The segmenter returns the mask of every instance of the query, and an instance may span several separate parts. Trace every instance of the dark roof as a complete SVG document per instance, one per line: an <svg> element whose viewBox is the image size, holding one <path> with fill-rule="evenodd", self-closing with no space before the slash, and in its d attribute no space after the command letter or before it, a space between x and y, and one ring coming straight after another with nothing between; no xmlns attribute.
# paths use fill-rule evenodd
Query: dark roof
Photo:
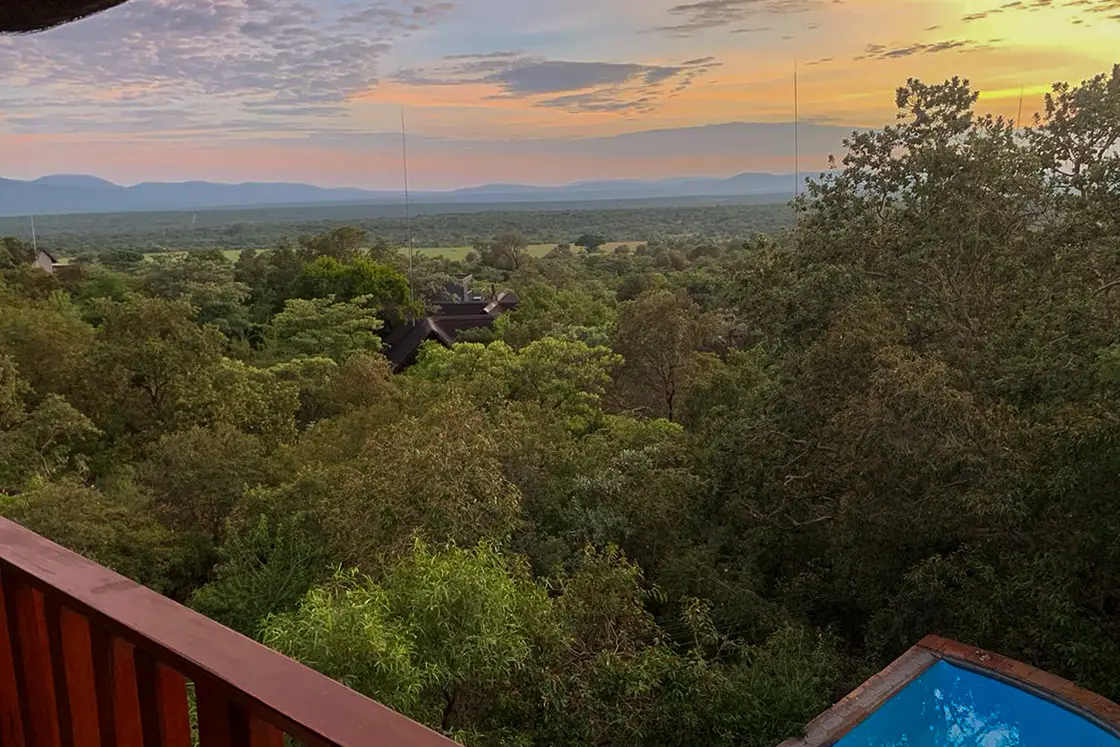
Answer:
<svg viewBox="0 0 1120 747"><path fill-rule="evenodd" d="M449 347L454 344L460 332L467 329L489 327L497 316L516 307L518 303L516 295L510 292L503 292L494 301L487 303L461 303L440 305L443 313L398 326L383 340L387 355L394 369L398 371L412 364L415 360L422 344L431 338Z"/></svg>
<svg viewBox="0 0 1120 747"><path fill-rule="evenodd" d="M467 329L476 329L490 326L494 320L491 316L479 314L477 315L447 316L434 317L430 319L440 332L445 333L452 339L445 344L452 344L460 331Z"/></svg>
<svg viewBox="0 0 1120 747"><path fill-rule="evenodd" d="M386 355L395 370L401 370L414 362L421 346L425 341L433 336L434 330L430 319L426 318L417 322L401 325L384 341L387 348Z"/></svg>
<svg viewBox="0 0 1120 747"><path fill-rule="evenodd" d="M456 316L460 315L481 314L485 313L490 302L483 300L477 301L439 303L439 316Z"/></svg>
<svg viewBox="0 0 1120 747"><path fill-rule="evenodd" d="M25 33L43 30L86 17L121 4L126 0L5 0L0 3L0 33Z"/></svg>
<svg viewBox="0 0 1120 747"><path fill-rule="evenodd" d="M515 308L519 303L519 298L512 291L502 291L495 299L485 306L484 313L492 315L496 315Z"/></svg>
<svg viewBox="0 0 1120 747"><path fill-rule="evenodd" d="M394 369L398 371L411 365L415 360L423 343L429 340L435 340L448 347L454 345L460 332L464 330L489 327L495 318L488 315L479 314L460 316L428 317L418 321L399 326L383 341L387 351L387 356Z"/></svg>
<svg viewBox="0 0 1120 747"><path fill-rule="evenodd" d="M387 348L391 348L401 343L415 327L415 323L402 323L394 328L389 335L382 339L383 345Z"/></svg>

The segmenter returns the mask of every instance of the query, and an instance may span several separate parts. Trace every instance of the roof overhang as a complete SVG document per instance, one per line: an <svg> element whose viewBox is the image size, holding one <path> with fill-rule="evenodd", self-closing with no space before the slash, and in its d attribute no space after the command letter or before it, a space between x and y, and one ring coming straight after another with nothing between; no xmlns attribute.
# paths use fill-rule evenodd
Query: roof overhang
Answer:
<svg viewBox="0 0 1120 747"><path fill-rule="evenodd" d="M87 17L121 4L127 0L7 0L0 3L0 34L37 32Z"/></svg>

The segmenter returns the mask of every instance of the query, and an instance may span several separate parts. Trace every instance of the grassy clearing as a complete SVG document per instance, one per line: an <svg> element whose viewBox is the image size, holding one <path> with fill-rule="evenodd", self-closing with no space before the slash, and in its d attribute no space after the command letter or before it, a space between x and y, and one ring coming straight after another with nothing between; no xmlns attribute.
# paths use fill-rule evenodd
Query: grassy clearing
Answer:
<svg viewBox="0 0 1120 747"><path fill-rule="evenodd" d="M473 251L473 247L467 246L460 247L432 247L418 248L417 251L422 253L454 260L464 260L467 254ZM539 258L544 256L557 245L551 243L530 245L527 249L528 254L533 257ZM604 245L603 252L609 252L619 246L627 245L634 249L642 242L632 241L630 242L610 242Z"/></svg>
<svg viewBox="0 0 1120 747"><path fill-rule="evenodd" d="M467 254L474 250L472 246L460 246L458 247L418 247L416 251L427 255L442 257L447 259L460 261L465 260ZM530 245L527 250L530 255L537 258L543 257L557 245L552 243ZM603 251L608 253L620 246L628 246L634 248L644 242L636 241L627 242L608 242L603 247ZM241 250L223 250L223 255L232 261L237 261ZM151 257L173 252L149 252L144 256Z"/></svg>

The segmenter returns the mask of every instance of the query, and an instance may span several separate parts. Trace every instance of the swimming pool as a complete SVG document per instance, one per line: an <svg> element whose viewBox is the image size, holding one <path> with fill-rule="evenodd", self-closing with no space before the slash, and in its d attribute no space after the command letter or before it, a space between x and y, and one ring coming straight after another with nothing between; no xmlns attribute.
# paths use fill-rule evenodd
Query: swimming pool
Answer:
<svg viewBox="0 0 1120 747"><path fill-rule="evenodd" d="M835 747L1100 747L1120 747L1120 739L1086 718L1029 692L991 677L939 660L883 704L837 743Z"/></svg>
<svg viewBox="0 0 1120 747"><path fill-rule="evenodd" d="M804 727L800 734L788 739L778 747L1120 747L1120 704L1028 664L931 633Z"/></svg>

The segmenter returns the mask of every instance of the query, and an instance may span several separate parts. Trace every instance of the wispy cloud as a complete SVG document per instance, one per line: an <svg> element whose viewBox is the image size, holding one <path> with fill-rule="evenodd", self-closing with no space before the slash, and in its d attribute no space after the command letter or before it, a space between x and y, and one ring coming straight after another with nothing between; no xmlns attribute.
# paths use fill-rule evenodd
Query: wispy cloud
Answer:
<svg viewBox="0 0 1120 747"><path fill-rule="evenodd" d="M669 8L668 13L674 18L674 22L653 29L680 37L686 37L700 31L719 28L734 32L745 32L751 29L736 29L735 25L758 16L802 13L819 9L829 4L838 4L841 0L699 0L695 2L682 4Z"/></svg>
<svg viewBox="0 0 1120 747"><path fill-rule="evenodd" d="M961 19L966 22L983 20L1002 13L1021 12L1034 12L1057 7L1073 9L1080 11L1079 16L1073 19L1074 24L1084 23L1087 18L1120 20L1120 0L1013 0L984 11L970 13Z"/></svg>
<svg viewBox="0 0 1120 747"><path fill-rule="evenodd" d="M918 55L925 55L954 50L961 51L971 51L988 47L973 40L949 40L932 43L916 43L892 47L876 44L867 45L863 53L853 58L857 61L868 60L882 60L903 58Z"/></svg>
<svg viewBox="0 0 1120 747"><path fill-rule="evenodd" d="M398 81L412 85L442 85L489 84L498 88L500 98L536 98L534 105L576 112L606 112L651 111L660 98L684 90L699 76L720 65L714 57L694 58L676 65L656 65L623 62L551 60L518 52L501 51L475 55L455 55L446 57L441 65L405 70L398 75Z"/></svg>
<svg viewBox="0 0 1120 747"><path fill-rule="evenodd" d="M377 85L380 61L398 40L420 31L454 8L450 2L391 0L362 8L289 0L135 0L92 19L35 36L0 39L0 94L16 108L26 108L26 91L49 91L70 101L70 113L57 111L58 118L81 117L83 103L94 99L108 88L139 91L132 101L119 102L112 108L115 117L135 106L172 107L190 99L196 102L193 119L227 120L233 110L265 118L299 113L309 118L339 111L350 96Z"/></svg>

